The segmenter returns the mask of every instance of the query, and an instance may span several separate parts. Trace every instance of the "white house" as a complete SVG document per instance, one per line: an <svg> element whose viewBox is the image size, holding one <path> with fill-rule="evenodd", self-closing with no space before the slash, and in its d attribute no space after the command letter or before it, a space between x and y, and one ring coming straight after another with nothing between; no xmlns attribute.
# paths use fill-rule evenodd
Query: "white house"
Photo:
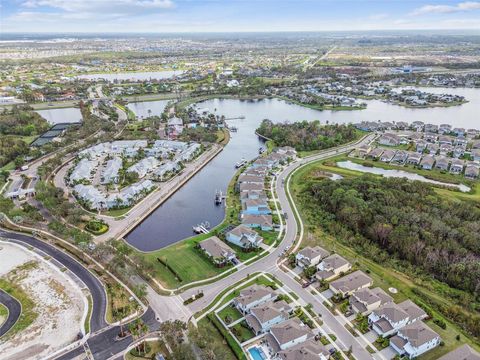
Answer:
<svg viewBox="0 0 480 360"><path fill-rule="evenodd" d="M308 246L300 250L296 255L296 263L298 267L304 268L318 265L320 261L329 256L329 252L319 246L312 247Z"/></svg>
<svg viewBox="0 0 480 360"><path fill-rule="evenodd" d="M250 309L250 313L245 317L246 322L256 335L259 335L268 331L269 331L272 326L280 323L287 320L292 309L284 300L275 302L271 301L256 306Z"/></svg>
<svg viewBox="0 0 480 360"><path fill-rule="evenodd" d="M240 295L235 298L233 302L235 306L241 313L245 314L249 313L252 308L268 301L272 301L276 299L277 295L273 290L264 286L253 285L240 291Z"/></svg>
<svg viewBox="0 0 480 360"><path fill-rule="evenodd" d="M333 254L323 259L318 265L317 268L318 272L317 272L316 276L318 280L326 280L328 281L338 276L342 273L344 273L350 270L352 266L346 259L337 254Z"/></svg>
<svg viewBox="0 0 480 360"><path fill-rule="evenodd" d="M421 321L417 321L400 329L397 334L390 339L390 346L401 355L405 355L410 359L415 358L434 348L440 344L441 340L440 336Z"/></svg>
<svg viewBox="0 0 480 360"><path fill-rule="evenodd" d="M266 338L267 342L274 353L291 348L296 345L304 342L308 339L313 337L313 334L309 327L302 323L298 318L295 317L276 325L272 326L269 333Z"/></svg>

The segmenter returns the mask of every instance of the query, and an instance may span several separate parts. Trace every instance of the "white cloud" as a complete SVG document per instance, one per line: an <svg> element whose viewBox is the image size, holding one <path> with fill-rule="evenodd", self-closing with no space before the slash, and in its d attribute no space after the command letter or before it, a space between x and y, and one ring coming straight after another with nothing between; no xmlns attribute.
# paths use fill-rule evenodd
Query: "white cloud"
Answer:
<svg viewBox="0 0 480 360"><path fill-rule="evenodd" d="M455 5L426 5L421 7L414 10L411 14L417 16L417 15L432 14L445 14L450 13L463 12L480 9L480 2L476 1L465 1L467 2L462 2Z"/></svg>
<svg viewBox="0 0 480 360"><path fill-rule="evenodd" d="M69 12L78 12L76 11L88 12L105 11L121 9L128 10L132 12L137 11L140 9L166 9L174 7L174 4L172 0L26 0L22 5L28 8L35 8L44 7L58 9Z"/></svg>

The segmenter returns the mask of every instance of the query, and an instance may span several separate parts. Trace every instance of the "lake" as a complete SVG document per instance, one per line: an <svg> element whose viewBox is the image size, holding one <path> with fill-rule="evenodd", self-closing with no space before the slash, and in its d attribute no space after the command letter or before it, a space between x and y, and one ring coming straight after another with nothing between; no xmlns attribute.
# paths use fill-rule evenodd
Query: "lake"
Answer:
<svg viewBox="0 0 480 360"><path fill-rule="evenodd" d="M412 122L416 120L438 124L449 123L456 127L479 128L478 113L480 106L480 89L455 89L429 88L425 91L456 94L464 96L471 102L459 106L443 108L411 109L375 100L365 101L368 107L364 110L352 111L321 111L307 108L278 99L252 100L216 99L199 103L199 108L207 108L211 111L229 118L244 115L245 119L228 121L229 124L238 128L238 132L233 134L230 142L223 151L185 185L126 236L127 241L142 251L150 251L162 248L193 235L192 226L204 221L209 221L212 227L219 224L224 219L225 209L214 205L214 194L216 190L226 191L229 182L235 173L234 164L243 158L252 159L258 155L258 148L263 144L254 133L261 121L266 118L276 122L282 121L319 120L323 123L348 123L364 121L403 121ZM150 105L145 102L147 110Z"/></svg>
<svg viewBox="0 0 480 360"><path fill-rule="evenodd" d="M395 170L385 169L377 167L369 167L350 161L341 161L337 162L337 166L341 168L357 171L365 173L369 173L379 175L386 177L406 178L410 180L414 180L428 183L441 186L456 188L463 192L467 192L471 191L471 188L467 186L462 184L458 184L446 183L429 179L417 174L408 172L401 170Z"/></svg>
<svg viewBox="0 0 480 360"><path fill-rule="evenodd" d="M169 100L157 100L159 101L139 102L130 103L126 106L134 112L137 117L141 118L145 118L150 116L162 114L167 104L168 104ZM150 109L150 114L149 112Z"/></svg>
<svg viewBox="0 0 480 360"><path fill-rule="evenodd" d="M55 109L35 110L39 114L51 124L66 123L74 123L82 121L82 115L80 109L71 107L72 108L59 108Z"/></svg>
<svg viewBox="0 0 480 360"><path fill-rule="evenodd" d="M75 77L79 79L90 80L103 80L111 82L118 81L123 81L127 80L134 81L157 80L168 79L180 75L184 73L183 71L175 70L170 70L166 71L146 72L135 72L113 73L107 73L89 74L79 75Z"/></svg>

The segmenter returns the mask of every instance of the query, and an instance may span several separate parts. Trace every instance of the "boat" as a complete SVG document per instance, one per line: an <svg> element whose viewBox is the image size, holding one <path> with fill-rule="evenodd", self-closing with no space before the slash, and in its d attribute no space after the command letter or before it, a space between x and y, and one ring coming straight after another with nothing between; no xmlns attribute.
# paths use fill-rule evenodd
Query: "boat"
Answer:
<svg viewBox="0 0 480 360"><path fill-rule="evenodd" d="M197 226L193 226L193 231L198 234L204 233L204 234L208 233L210 228L210 223L207 221L205 221L201 223L196 225Z"/></svg>
<svg viewBox="0 0 480 360"><path fill-rule="evenodd" d="M243 166L247 163L246 159L242 158L239 162L236 163L235 168L237 168L237 169Z"/></svg>
<svg viewBox="0 0 480 360"><path fill-rule="evenodd" d="M216 205L218 205L222 204L223 198L223 196L222 191L218 191L218 189L215 194L215 200L214 200Z"/></svg>
<svg viewBox="0 0 480 360"><path fill-rule="evenodd" d="M236 128L238 127L232 126L228 128L230 129L229 130L232 132L237 132L238 129Z"/></svg>
<svg viewBox="0 0 480 360"><path fill-rule="evenodd" d="M263 154L264 153L266 149L264 147L260 147L259 150L259 154Z"/></svg>

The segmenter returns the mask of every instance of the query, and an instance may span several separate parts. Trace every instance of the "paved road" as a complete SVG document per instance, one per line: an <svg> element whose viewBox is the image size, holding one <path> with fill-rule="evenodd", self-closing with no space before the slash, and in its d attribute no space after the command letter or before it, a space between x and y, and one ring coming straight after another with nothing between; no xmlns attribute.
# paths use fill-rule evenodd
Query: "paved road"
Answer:
<svg viewBox="0 0 480 360"><path fill-rule="evenodd" d="M43 251L50 256L55 259L81 279L89 289L92 296L92 301L93 305L90 326L92 332L95 332L106 327L108 325L105 319L105 315L107 303L106 294L102 284L95 276L82 265L64 252L55 247L54 246L30 236L25 235L2 230L0 230L0 236L11 240L17 242L29 245Z"/></svg>
<svg viewBox="0 0 480 360"><path fill-rule="evenodd" d="M0 338L7 333L17 321L21 314L21 305L18 300L11 296L6 292L0 289L0 303L7 307L9 313L7 318L1 326L0 329Z"/></svg>

